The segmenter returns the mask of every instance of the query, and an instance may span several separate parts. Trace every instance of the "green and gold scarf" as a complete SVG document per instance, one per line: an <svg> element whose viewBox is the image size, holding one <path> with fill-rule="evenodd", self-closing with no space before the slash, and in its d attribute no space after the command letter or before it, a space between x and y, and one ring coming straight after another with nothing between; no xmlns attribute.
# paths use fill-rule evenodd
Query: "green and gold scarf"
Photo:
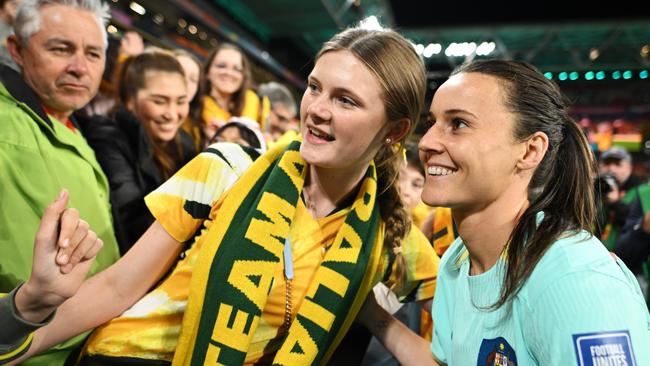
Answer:
<svg viewBox="0 0 650 366"><path fill-rule="evenodd" d="M277 146L256 160L219 204L219 212L209 231L192 276L188 306L184 316L180 340L174 358L173 365L243 365L252 338L259 322L278 267L283 265L283 250L308 167L299 154L300 141L293 141L286 146ZM327 361L356 316L367 294L371 290L380 259L383 239L383 226L376 203L377 187L375 164L371 163L365 175L354 203L332 245L328 251L287 334L273 361L273 365L318 365Z"/></svg>

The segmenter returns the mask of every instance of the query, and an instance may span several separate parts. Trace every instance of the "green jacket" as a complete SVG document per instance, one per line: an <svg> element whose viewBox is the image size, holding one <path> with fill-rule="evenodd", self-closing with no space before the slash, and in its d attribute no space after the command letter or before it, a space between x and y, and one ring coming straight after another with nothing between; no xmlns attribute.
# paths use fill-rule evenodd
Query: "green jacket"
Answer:
<svg viewBox="0 0 650 366"><path fill-rule="evenodd" d="M74 207L103 241L104 245L90 271L91 276L117 261L119 254L112 223L108 181L96 160L94 153L79 132L73 132L63 124L46 115L35 94L13 70L0 66L0 292L9 292L28 278L31 270L34 238L45 208L55 199L62 188L67 188L70 193L69 207ZM72 350L83 342L84 336L80 336L57 346L43 354L27 361L25 365L62 365Z"/></svg>

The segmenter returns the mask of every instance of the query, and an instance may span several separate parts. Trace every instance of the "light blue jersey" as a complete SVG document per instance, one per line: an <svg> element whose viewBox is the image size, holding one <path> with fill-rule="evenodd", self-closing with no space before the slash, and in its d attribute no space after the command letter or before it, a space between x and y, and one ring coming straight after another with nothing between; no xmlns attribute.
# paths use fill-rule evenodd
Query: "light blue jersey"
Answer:
<svg viewBox="0 0 650 366"><path fill-rule="evenodd" d="M432 311L434 326L432 352L437 359L449 365L467 366L472 365L515 365L519 366L538 365L634 365L641 366L650 365L650 317L636 280L621 261L615 261L599 240L583 233L559 240L548 249L516 297L498 309L491 311L486 308L495 303L499 297L505 271L505 261L502 257L493 268L480 275L469 276L470 261L464 244L459 237L444 255L440 264L438 282Z"/></svg>

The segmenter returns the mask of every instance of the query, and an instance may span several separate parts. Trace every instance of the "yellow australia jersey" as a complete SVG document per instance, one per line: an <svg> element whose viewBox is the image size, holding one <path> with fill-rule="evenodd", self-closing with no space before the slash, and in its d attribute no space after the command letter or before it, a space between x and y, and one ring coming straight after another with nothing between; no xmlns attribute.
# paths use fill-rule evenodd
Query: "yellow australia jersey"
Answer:
<svg viewBox="0 0 650 366"><path fill-rule="evenodd" d="M270 111L270 106L267 102L261 101L258 95L253 90L247 90L244 99L244 105L240 116L234 116L228 111L219 106L211 96L204 96L203 103L204 103L202 116L204 123L208 124L213 120L217 120L223 123L227 122L232 117L245 117L258 122L261 126L266 119Z"/></svg>
<svg viewBox="0 0 650 366"><path fill-rule="evenodd" d="M193 266L201 252L204 238L218 213L220 199L250 164L251 158L239 146L232 144L217 144L210 147L189 163L159 188L146 197L147 204L155 217L172 236L181 242L187 241L197 233L195 244L185 251L174 269L157 287L121 315L95 330L87 344L83 354L171 361L178 341L183 316L187 303ZM314 219L300 199L289 232L294 264L294 278L292 282L292 312L295 317L310 284L328 248L332 243L350 208L341 209L324 218ZM279 267L259 324L253 337L245 362L249 364L257 362L265 355L275 353L280 345L274 343L284 319L286 295L283 267ZM404 254L407 261L407 284L399 298L428 299L434 295L437 272L437 257L432 261L430 255L421 255L423 248L431 247L422 233L414 227L404 244ZM380 273L385 273L389 262L387 252Z"/></svg>

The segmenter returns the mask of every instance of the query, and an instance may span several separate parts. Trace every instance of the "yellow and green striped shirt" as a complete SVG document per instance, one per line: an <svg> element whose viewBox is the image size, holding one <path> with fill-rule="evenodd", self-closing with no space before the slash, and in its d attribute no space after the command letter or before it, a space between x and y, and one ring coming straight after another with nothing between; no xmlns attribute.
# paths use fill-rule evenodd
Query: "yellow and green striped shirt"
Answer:
<svg viewBox="0 0 650 366"><path fill-rule="evenodd" d="M199 155L159 188L146 197L147 204L155 217L174 238L181 242L194 241L193 245L186 249L173 271L156 288L119 317L96 329L87 345L86 354L96 355L164 360L171 360L177 344L183 315L189 294L189 285L194 264L201 252L204 237L218 214L221 198L251 164L256 154L233 144L215 144ZM349 209L343 208L324 218L314 219L300 200L290 231L295 276L292 282L292 309L295 316L326 251L333 241ZM413 228L404 244L404 254L408 263L407 285L399 296L403 299L426 300L434 296L438 259L425 237L417 228ZM279 345L274 343L284 319L285 303L285 283L280 266L246 359L246 364L256 362L266 354L274 353ZM386 251L380 272L380 276L388 272L389 257ZM384 278L390 278L390 273Z"/></svg>

